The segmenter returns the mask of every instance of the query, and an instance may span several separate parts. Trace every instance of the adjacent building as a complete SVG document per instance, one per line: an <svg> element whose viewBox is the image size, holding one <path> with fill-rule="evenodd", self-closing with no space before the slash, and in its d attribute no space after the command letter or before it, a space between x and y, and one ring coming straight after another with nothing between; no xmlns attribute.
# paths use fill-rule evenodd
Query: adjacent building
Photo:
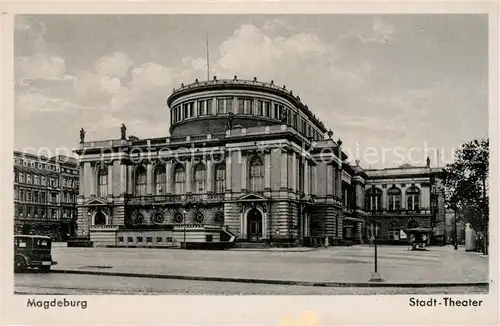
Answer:
<svg viewBox="0 0 500 326"><path fill-rule="evenodd" d="M77 162L74 158L63 156L58 156L50 158L14 151L14 233L19 234L41 234L51 236L54 240L63 241L67 239L68 235L74 234L76 227L76 207L77 193L79 184Z"/></svg>
<svg viewBox="0 0 500 326"><path fill-rule="evenodd" d="M85 130L80 130L80 144L76 152L79 156L78 235L101 246L160 246L175 242L188 243L231 241L312 245L327 245L365 242L370 232L388 240L401 240L401 230L414 226L436 228L435 235L440 235L440 204L432 205L434 194L438 194L438 170L427 167L403 167L385 170L365 170L358 165L349 165L340 140L334 140L333 135L298 96L284 86L253 80L241 80L236 77L230 80L212 80L183 85L169 96L167 102L171 117L170 137L142 139L127 135L126 127L122 125L121 136L111 140L85 141Z"/></svg>

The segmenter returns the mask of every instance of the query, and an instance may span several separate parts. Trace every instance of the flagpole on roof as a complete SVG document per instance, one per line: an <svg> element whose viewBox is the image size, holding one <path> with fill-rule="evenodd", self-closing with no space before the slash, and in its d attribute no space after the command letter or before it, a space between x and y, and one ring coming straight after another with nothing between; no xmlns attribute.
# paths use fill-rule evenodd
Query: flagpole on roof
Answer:
<svg viewBox="0 0 500 326"><path fill-rule="evenodd" d="M210 66L209 49L208 36L208 32L206 32L206 53L207 71L207 80L210 80Z"/></svg>

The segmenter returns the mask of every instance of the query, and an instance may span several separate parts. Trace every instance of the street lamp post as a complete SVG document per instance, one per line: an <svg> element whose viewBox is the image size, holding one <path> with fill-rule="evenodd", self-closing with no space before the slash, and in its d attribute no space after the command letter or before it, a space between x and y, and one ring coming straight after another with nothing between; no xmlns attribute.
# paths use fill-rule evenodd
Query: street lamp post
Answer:
<svg viewBox="0 0 500 326"><path fill-rule="evenodd" d="M385 281L381 278L379 271L378 273L378 258L377 241L378 240L374 239L374 271L373 271L369 280L371 282L381 282Z"/></svg>
<svg viewBox="0 0 500 326"><path fill-rule="evenodd" d="M187 249L186 240L186 211L185 209L181 212L183 212L183 237L184 249Z"/></svg>
<svg viewBox="0 0 500 326"><path fill-rule="evenodd" d="M458 250L458 238L457 221L457 212L455 208L454 213L454 250Z"/></svg>

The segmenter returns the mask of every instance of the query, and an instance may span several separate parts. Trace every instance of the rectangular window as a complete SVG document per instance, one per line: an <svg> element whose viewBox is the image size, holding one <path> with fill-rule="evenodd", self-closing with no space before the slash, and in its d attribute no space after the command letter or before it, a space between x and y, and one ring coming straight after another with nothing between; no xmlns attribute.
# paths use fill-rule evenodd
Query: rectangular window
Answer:
<svg viewBox="0 0 500 326"><path fill-rule="evenodd" d="M274 106L274 119L278 119L279 121L280 117L280 110L279 105L275 103Z"/></svg>
<svg viewBox="0 0 500 326"><path fill-rule="evenodd" d="M218 166L215 171L215 178L216 182L215 187L215 192L220 194L225 192L225 168L224 166L220 167Z"/></svg>
<svg viewBox="0 0 500 326"><path fill-rule="evenodd" d="M34 191L34 196L33 201L37 203L39 202L39 193L38 191Z"/></svg>
<svg viewBox="0 0 500 326"><path fill-rule="evenodd" d="M238 102L236 110L236 114L243 114L244 112L245 104L244 99L238 99Z"/></svg>
<svg viewBox="0 0 500 326"><path fill-rule="evenodd" d="M51 215L53 219L57 219L58 218L56 209L52 209L52 214Z"/></svg>
<svg viewBox="0 0 500 326"><path fill-rule="evenodd" d="M31 201L32 199L31 195L31 191L29 190L27 190L26 193L26 199L27 201Z"/></svg>
<svg viewBox="0 0 500 326"><path fill-rule="evenodd" d="M23 189L21 189L20 192L20 199L21 201L25 201L25 193Z"/></svg>
<svg viewBox="0 0 500 326"><path fill-rule="evenodd" d="M107 174L105 173L99 173L98 178L98 197L106 197L107 195L108 186L107 181Z"/></svg>
<svg viewBox="0 0 500 326"><path fill-rule="evenodd" d="M46 202L46 194L45 192L41 192L41 201L40 199L41 203L45 204Z"/></svg>
<svg viewBox="0 0 500 326"><path fill-rule="evenodd" d="M171 237L167 237L166 240L166 242L173 242L173 238Z"/></svg>
<svg viewBox="0 0 500 326"><path fill-rule="evenodd" d="M264 104L264 116L270 118L271 118L271 106L270 102L265 101Z"/></svg>
<svg viewBox="0 0 500 326"><path fill-rule="evenodd" d="M249 115L253 114L253 100L251 99L246 99L245 101L245 105L244 114L248 114Z"/></svg>
<svg viewBox="0 0 500 326"><path fill-rule="evenodd" d="M203 108L204 110L205 101L201 100L199 101L198 102L197 111L197 115L200 116L204 115Z"/></svg>
<svg viewBox="0 0 500 326"><path fill-rule="evenodd" d="M18 182L19 180L19 175L17 171L14 171L14 178L15 182Z"/></svg>
<svg viewBox="0 0 500 326"><path fill-rule="evenodd" d="M24 206L19 206L18 209L19 216L22 217L24 212L23 207Z"/></svg>
<svg viewBox="0 0 500 326"><path fill-rule="evenodd" d="M194 102L190 102L189 104L188 102L189 108L189 117L194 117Z"/></svg>
<svg viewBox="0 0 500 326"><path fill-rule="evenodd" d="M20 183L24 183L25 181L24 173L20 172L19 175L19 181Z"/></svg>
<svg viewBox="0 0 500 326"><path fill-rule="evenodd" d="M257 106L255 115L260 116L264 115L263 114L263 101L259 100L257 102Z"/></svg>
<svg viewBox="0 0 500 326"><path fill-rule="evenodd" d="M225 110L225 99L223 98L219 98L217 101L217 112L218 114L222 114L226 113Z"/></svg>
<svg viewBox="0 0 500 326"><path fill-rule="evenodd" d="M128 243L133 243L133 237L128 237L127 240Z"/></svg>
<svg viewBox="0 0 500 326"><path fill-rule="evenodd" d="M156 243L162 243L163 238L161 237L156 237Z"/></svg>
<svg viewBox="0 0 500 326"><path fill-rule="evenodd" d="M29 207L27 209L27 216L29 217L33 216L31 215L32 213L32 209L33 208Z"/></svg>
<svg viewBox="0 0 500 326"><path fill-rule="evenodd" d="M206 101L206 109L205 111L207 115L212 115L213 113L212 109L212 105L213 101L210 99Z"/></svg>
<svg viewBox="0 0 500 326"><path fill-rule="evenodd" d="M146 243L152 243L153 241L153 237L147 237L146 239Z"/></svg>
<svg viewBox="0 0 500 326"><path fill-rule="evenodd" d="M26 182L27 184L31 184L32 182L31 176L30 174L26 174Z"/></svg>
<svg viewBox="0 0 500 326"><path fill-rule="evenodd" d="M118 240L118 242L123 243L124 241L124 237L119 237Z"/></svg>
<svg viewBox="0 0 500 326"><path fill-rule="evenodd" d="M137 242L138 243L142 243L143 241L143 237L138 237L136 238Z"/></svg>
<svg viewBox="0 0 500 326"><path fill-rule="evenodd" d="M19 199L19 189L16 187L15 186L14 193L14 199L17 200Z"/></svg>
<svg viewBox="0 0 500 326"><path fill-rule="evenodd" d="M213 235L206 235L206 242L213 242Z"/></svg>

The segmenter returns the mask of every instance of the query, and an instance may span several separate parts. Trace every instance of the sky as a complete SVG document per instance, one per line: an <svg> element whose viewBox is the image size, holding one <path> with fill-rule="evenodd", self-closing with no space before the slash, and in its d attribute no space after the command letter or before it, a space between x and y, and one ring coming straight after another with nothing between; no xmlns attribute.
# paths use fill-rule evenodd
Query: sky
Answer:
<svg viewBox="0 0 500 326"><path fill-rule="evenodd" d="M210 75L224 78L257 79L283 85L292 90L334 133L334 139L341 139L352 164L358 158L364 168L394 167L404 164L423 165L429 155L433 166L452 160L452 151L467 141L488 136L488 23L486 15L361 15L162 15L17 15L15 19L14 58L15 69L14 146L16 150L64 154L78 146L80 128L85 128L87 141L120 138L120 124L126 124L128 134L143 138L168 136L170 114L165 102L173 88L207 78L206 38L210 55Z"/></svg>

